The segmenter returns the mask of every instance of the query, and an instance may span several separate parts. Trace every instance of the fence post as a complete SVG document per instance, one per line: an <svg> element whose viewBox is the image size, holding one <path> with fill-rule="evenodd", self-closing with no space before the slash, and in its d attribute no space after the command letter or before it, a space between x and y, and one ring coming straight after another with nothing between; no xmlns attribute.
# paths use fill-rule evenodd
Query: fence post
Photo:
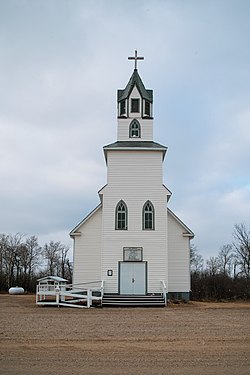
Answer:
<svg viewBox="0 0 250 375"><path fill-rule="evenodd" d="M91 289L88 288L87 291L87 308L90 308L92 304L92 299L91 296L92 298L92 293Z"/></svg>
<svg viewBox="0 0 250 375"><path fill-rule="evenodd" d="M58 306L59 308L59 299L60 293L60 289L58 286L55 288L56 298L56 303Z"/></svg>

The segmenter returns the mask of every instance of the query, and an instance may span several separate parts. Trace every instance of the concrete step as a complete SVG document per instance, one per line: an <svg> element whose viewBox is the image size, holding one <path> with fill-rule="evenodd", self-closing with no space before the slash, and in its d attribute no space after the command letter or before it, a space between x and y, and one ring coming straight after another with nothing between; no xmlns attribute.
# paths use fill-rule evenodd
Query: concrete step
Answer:
<svg viewBox="0 0 250 375"><path fill-rule="evenodd" d="M165 303L164 298L160 295L109 295L105 294L102 301L102 306L107 307L141 307L164 307Z"/></svg>

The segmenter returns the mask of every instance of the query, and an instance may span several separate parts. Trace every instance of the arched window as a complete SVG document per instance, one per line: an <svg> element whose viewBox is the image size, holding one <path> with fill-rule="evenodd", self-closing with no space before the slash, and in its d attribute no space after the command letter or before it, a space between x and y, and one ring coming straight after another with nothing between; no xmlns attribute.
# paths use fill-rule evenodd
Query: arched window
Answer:
<svg viewBox="0 0 250 375"><path fill-rule="evenodd" d="M134 137L140 138L141 136L141 132L140 125L138 121L134 119L130 124L129 133L129 137L132 138L136 138Z"/></svg>
<svg viewBox="0 0 250 375"><path fill-rule="evenodd" d="M151 202L149 201L148 201L144 204L143 209L143 230L154 230L154 208Z"/></svg>
<svg viewBox="0 0 250 375"><path fill-rule="evenodd" d="M125 203L121 200L117 205L116 207L115 220L115 229L118 230L127 230L127 207Z"/></svg>

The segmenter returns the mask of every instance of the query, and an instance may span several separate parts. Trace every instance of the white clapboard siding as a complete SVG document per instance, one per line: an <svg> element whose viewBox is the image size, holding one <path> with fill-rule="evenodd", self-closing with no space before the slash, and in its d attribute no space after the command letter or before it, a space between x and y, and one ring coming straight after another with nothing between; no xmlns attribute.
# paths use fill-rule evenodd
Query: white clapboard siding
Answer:
<svg viewBox="0 0 250 375"><path fill-rule="evenodd" d="M166 190L162 184L162 152L154 151L123 151L110 151L108 154L108 185L103 194L103 252L102 261L103 277L105 281L105 290L108 292L118 293L118 271L119 261L123 261L123 247L143 247L143 260L148 262L148 292L160 292L160 280L167 280L167 262L166 205L167 201ZM128 207L128 230L121 231L115 229L115 209L117 204L122 198ZM155 230L149 231L142 230L142 212L144 203L149 199L154 206L155 212ZM106 275L109 269L113 269L113 277L107 277Z"/></svg>
<svg viewBox="0 0 250 375"><path fill-rule="evenodd" d="M127 119L118 119L117 136L117 140L120 141L138 141L138 138L130 138L129 136L129 132L130 124L133 120L133 116L132 118ZM151 119L142 119L140 120L141 132L141 136L140 141L152 141L153 139L153 120Z"/></svg>
<svg viewBox="0 0 250 375"><path fill-rule="evenodd" d="M184 237L183 235L184 229L172 215L168 214L168 263L169 267L168 290L170 292L190 292L190 252L189 237Z"/></svg>
<svg viewBox="0 0 250 375"><path fill-rule="evenodd" d="M126 185L126 190L130 185L130 192L127 194L133 193L133 188L139 183L143 185L143 189L147 189L149 190L154 186L158 187L162 185L162 151L154 151L144 150L146 151L136 150L113 151L109 150L107 162L108 170L108 185L115 190L114 185L119 185L120 188Z"/></svg>
<svg viewBox="0 0 250 375"><path fill-rule="evenodd" d="M77 232L82 234L74 237L74 262L73 283L75 284L97 280L101 280L101 260L102 218L102 207L100 207L91 217L78 228Z"/></svg>

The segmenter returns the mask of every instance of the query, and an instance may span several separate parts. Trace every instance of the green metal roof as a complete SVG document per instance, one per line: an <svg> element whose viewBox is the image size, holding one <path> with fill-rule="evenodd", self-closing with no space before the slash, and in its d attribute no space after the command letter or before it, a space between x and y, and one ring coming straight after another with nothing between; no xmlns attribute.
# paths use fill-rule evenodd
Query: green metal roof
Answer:
<svg viewBox="0 0 250 375"><path fill-rule="evenodd" d="M141 95L143 99L153 102L153 90L147 90L144 85L137 70L138 69L135 69L125 89L121 90L121 89L117 91L117 99L119 103L120 101L128 98L134 86L136 86Z"/></svg>

